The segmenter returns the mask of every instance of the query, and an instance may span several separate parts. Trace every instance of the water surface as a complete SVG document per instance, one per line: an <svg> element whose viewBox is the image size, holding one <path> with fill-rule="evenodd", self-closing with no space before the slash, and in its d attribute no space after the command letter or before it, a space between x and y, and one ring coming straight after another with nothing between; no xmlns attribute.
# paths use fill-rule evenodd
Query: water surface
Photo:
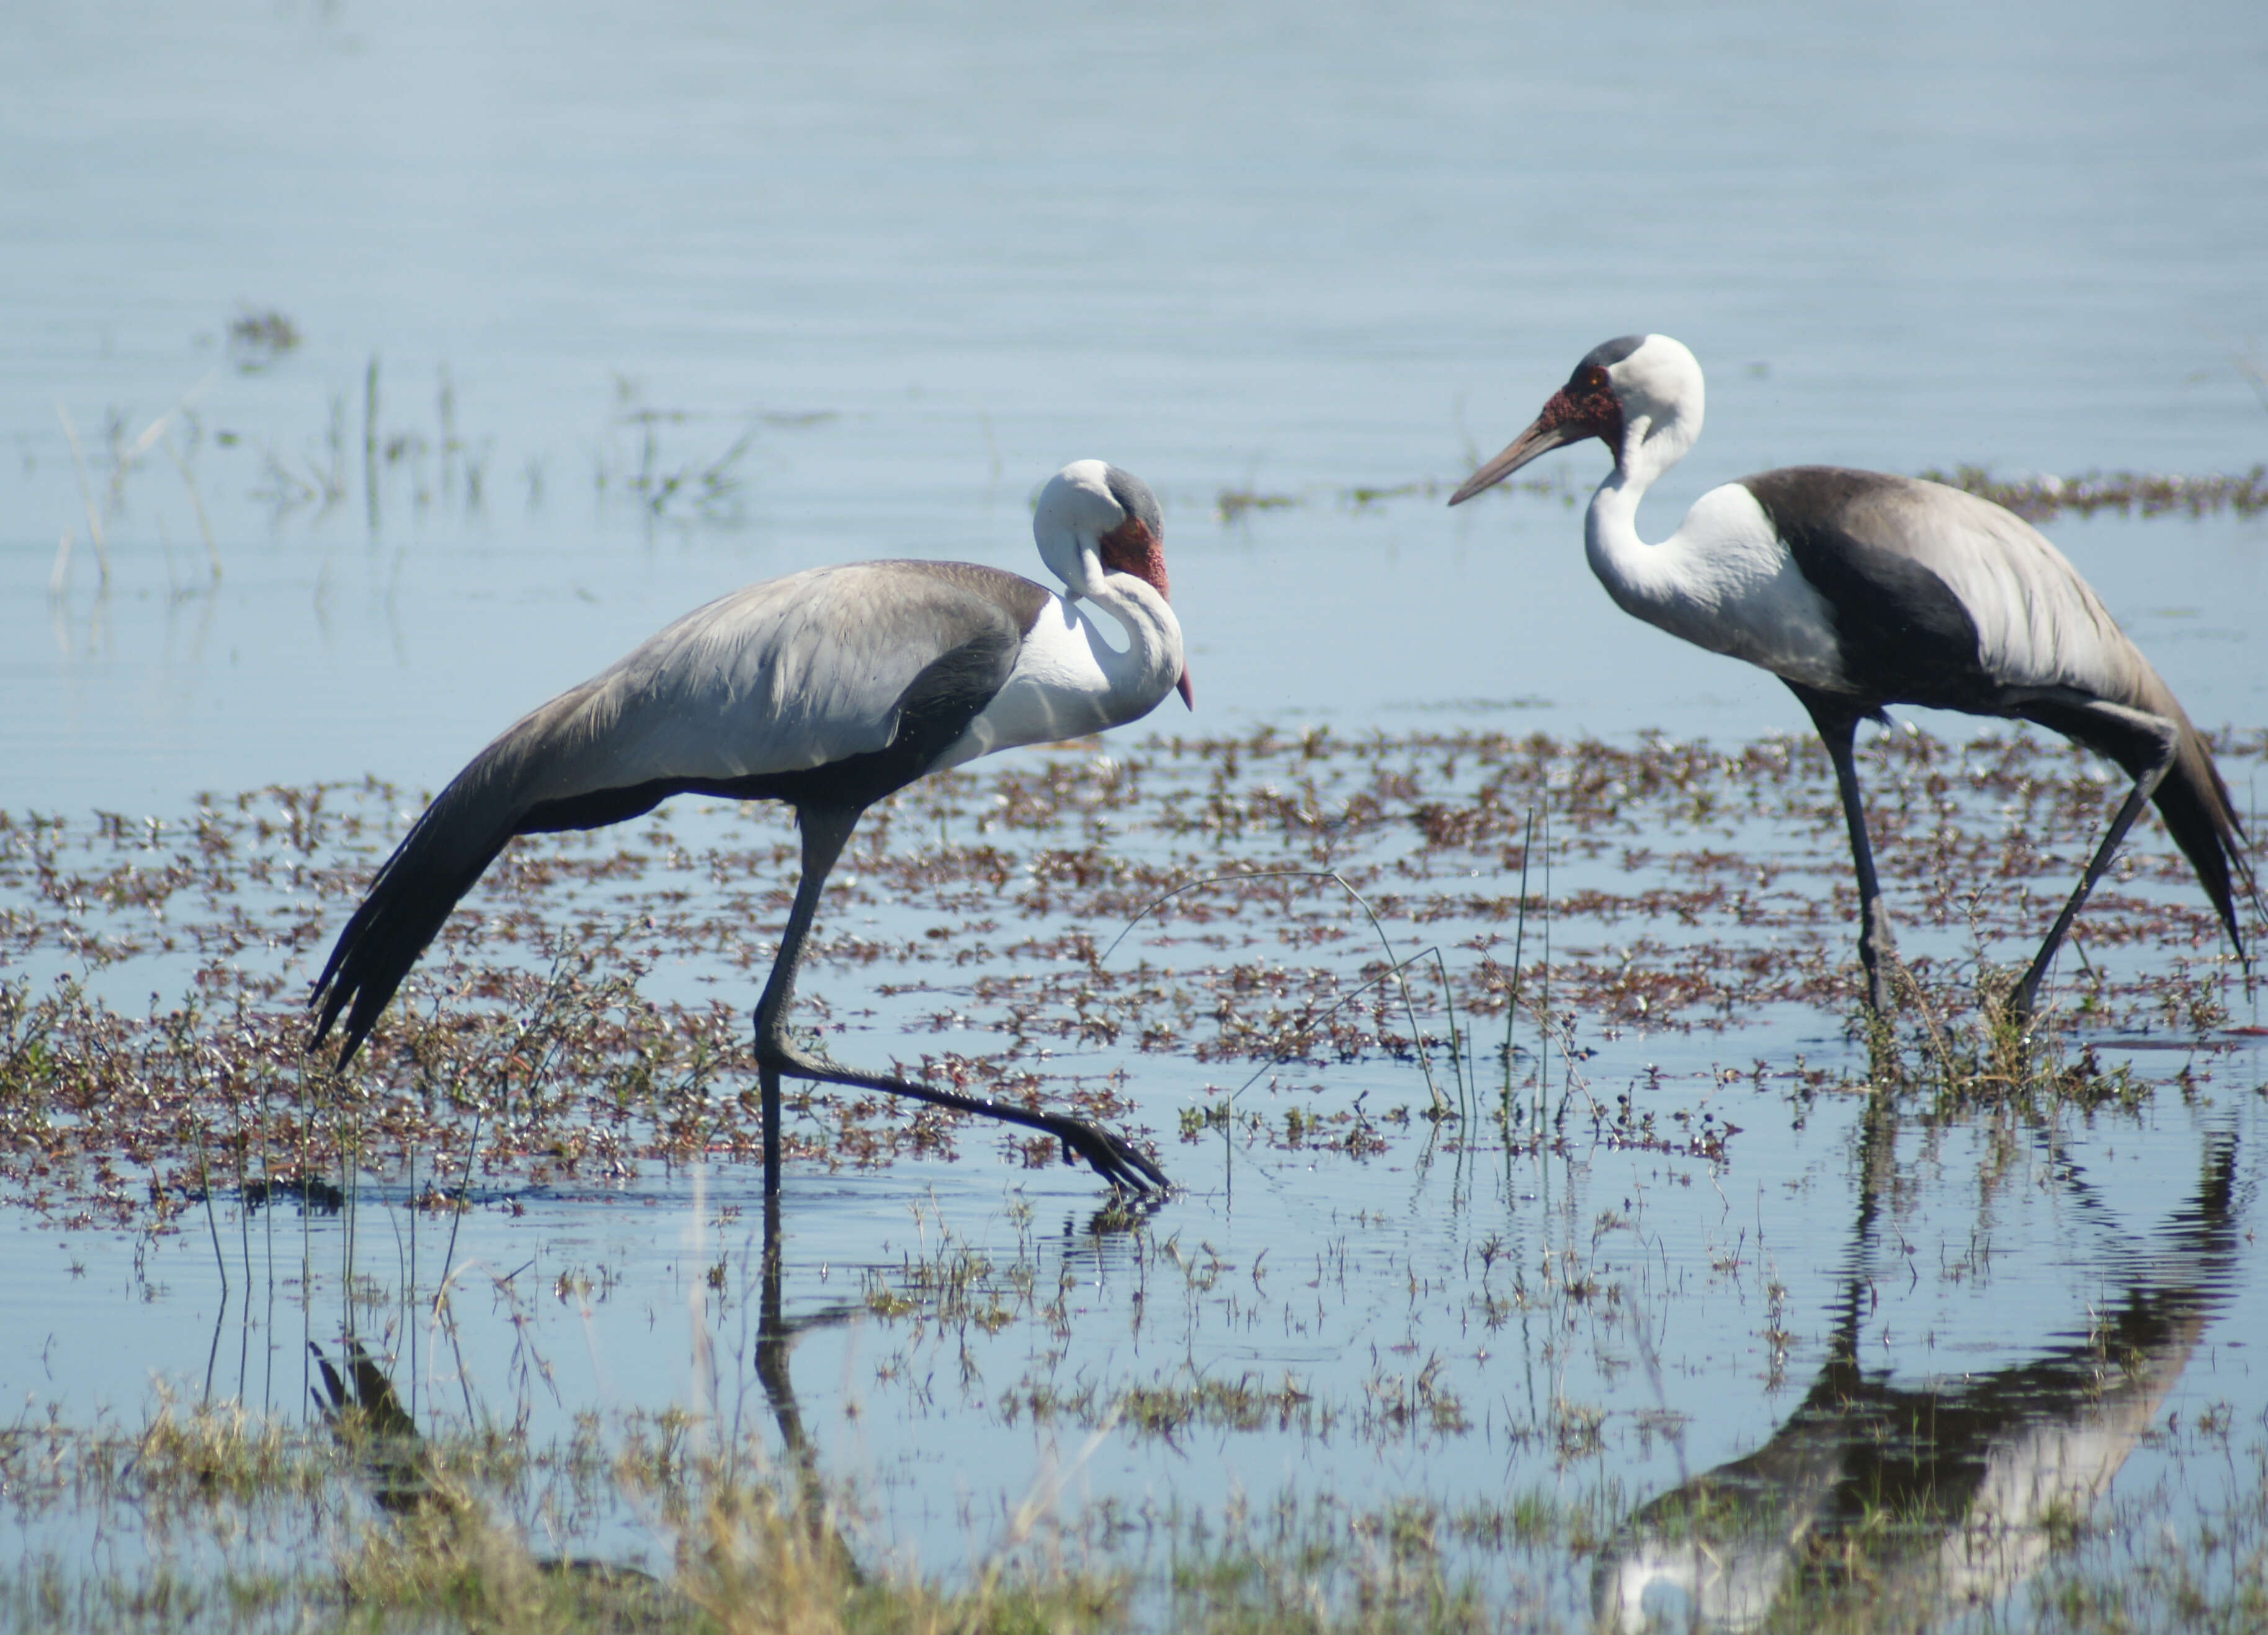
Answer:
<svg viewBox="0 0 2268 1635"><path fill-rule="evenodd" d="M1734 754L1803 723L1778 683L1626 621L1581 563L1580 500L1605 465L1594 446L1553 458L1565 490L1443 511L1445 489L1520 428L1592 343L1634 329L1678 335L1710 371L1708 432L1643 514L1657 537L1705 486L1771 464L2241 473L2268 449L2257 369L2268 326L2268 24L2257 7L1584 8L918 9L156 7L128 3L21 18L0 48L7 334L0 387L0 811L188 825L200 794L377 777L373 830L399 821L500 726L696 603L747 580L858 556L943 555L1032 571L1028 497L1064 460L1100 454L1156 486L1200 703L1067 754L1134 756L1152 733L1543 733L1629 748L1649 729ZM1576 1027L1602 1106L1743 1126L1720 1158L1610 1139L1531 1152L1424 1119L1425 1074L1382 1043L1240 1094L1263 1128L1181 1141L1180 1122L1266 1063L1086 1042L1045 1072L1119 1084L1186 1192L1136 1234L1090 1234L1094 1184L975 1138L877 1169L792 1171L785 1224L794 1388L823 1464L873 1495L877 1545L961 1564L1128 1388L1247 1385L1278 1411L1162 1437L1120 1416L1079 1467L1067 1514L1273 1496L1463 1503L1618 1486L1638 1560L1650 1502L1755 1452L1822 1446L1809 1392L1856 1356L1871 1402L2029 1380L2041 1424L2119 1441L2117 1493L2208 1484L2167 1428L2220 1412L2257 1435L2260 1276L2248 1248L2181 1291L2161 1265L2217 1162L2245 1233L2257 1207L2259 1046L2149 1013L2150 990L2223 995L2238 1027L2258 1020L2149 824L2103 924L2154 925L2105 955L2131 1021L2093 1036L2156 1088L2139 1110L2053 1123L1867 1125L1845 1007L1780 991L1720 1030L1633 1021L1601 974L1631 949L1669 965L1707 939L1840 968L1839 835L1815 780L1733 820L1654 810L1614 848L1560 853L1554 890L1644 891L1709 851L1790 869L1768 928L1571 922L1555 959L1593 968ZM754 1179L736 1162L500 1181L456 1246L458 1356L409 1316L446 1253L398 1153L369 1172L355 1265L396 1308L376 1326L421 1415L521 1414L543 1435L581 1410L703 1402L762 1419L747 1326L761 1301ZM19 1209L2 1391L79 1415L139 1412L151 1383L296 1411L309 1337L336 1344L344 1227L220 1200L211 1241ZM2102 516L2049 527L2209 730L2268 725L2268 527ZM816 986L873 1058L998 1046L999 1011L905 953L829 967ZM2116 1298L2165 1310L2134 1423L2076 1422L2048 1388ZM189 953L103 963L27 937L9 977L83 976L124 1015L179 1004L196 978ZM351 895L341 847L327 895L250 908L306 924L239 962L284 1011ZM1384 917L1407 950L1439 939L1461 1005L1478 1003L1508 927L1467 907L1432 929L1406 903ZM1002 1324L961 1320L903 1269L956 1245L997 1264ZM908 949L967 906L844 890L841 935ZM1955 972L1977 956L1955 901L1915 875L1898 887L1917 951ZM1473 1569L1575 1621L1592 1605L1591 1562L1557 1558L1512 1569L1482 1552ZM762 819L733 845L757 963L785 868ZM747 1006L749 973L664 956L644 979L658 1000ZM1314 905L1247 920L1277 961L1360 979L1363 939L1286 954ZM1208 994L1244 956L1153 925L1144 957ZM1368 862L1416 903L1451 894L1449 861L1413 862L1405 829ZM1286 1111L1378 1120L1383 1147L1362 1155L1292 1141ZM1111 838L1137 864L1182 866L1194 849L1154 825ZM2022 808L1980 784L1953 799L1975 836ZM1517 892L1502 852L1455 858L1475 895ZM659 1560L661 1544L615 1517L603 1546ZM1471 759L1412 795L1471 800ZM57 907L25 887L7 907L48 932ZM996 974L1044 986L1064 967L1035 954ZM1294 502L1222 516L1224 491ZM695 855L725 820L680 818ZM1129 910L1077 910L1101 935Z"/></svg>

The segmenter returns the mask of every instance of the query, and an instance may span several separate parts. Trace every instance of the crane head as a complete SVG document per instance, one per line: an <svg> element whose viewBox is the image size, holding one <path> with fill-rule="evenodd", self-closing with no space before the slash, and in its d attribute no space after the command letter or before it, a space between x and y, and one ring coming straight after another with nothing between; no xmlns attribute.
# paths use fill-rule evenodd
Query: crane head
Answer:
<svg viewBox="0 0 2268 1635"><path fill-rule="evenodd" d="M1676 428L1679 453L1698 435L1704 388L1699 366L1688 348L1667 335L1625 335L1595 347L1579 363L1565 385L1549 399L1536 419L1502 451L1475 471L1448 500L1454 506L1496 484L1546 452L1595 436L1621 460L1629 432L1636 429L1642 440L1660 430Z"/></svg>
<svg viewBox="0 0 2268 1635"><path fill-rule="evenodd" d="M1170 601L1170 585L1162 549L1162 518L1156 498L1146 484L1130 473L1095 459L1069 464L1047 482L1039 497L1034 520L1035 539L1043 560L1074 596L1089 596L1104 573L1131 575L1150 586L1163 600ZM1185 703L1193 709L1193 688L1185 666L1175 685Z"/></svg>

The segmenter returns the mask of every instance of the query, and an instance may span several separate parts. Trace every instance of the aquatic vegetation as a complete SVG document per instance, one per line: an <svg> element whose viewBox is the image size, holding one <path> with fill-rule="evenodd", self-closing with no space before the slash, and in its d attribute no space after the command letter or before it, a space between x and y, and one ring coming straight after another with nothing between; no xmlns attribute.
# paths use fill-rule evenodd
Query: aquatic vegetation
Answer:
<svg viewBox="0 0 2268 1635"><path fill-rule="evenodd" d="M2228 1234L2252 1198L2228 1138L2248 1002L2177 853L2148 832L2089 906L2045 1032L2010 1036L1992 999L2117 791L2082 756L2031 736L1870 740L1867 773L1906 935L1904 1008L1875 1026L1857 1001L1841 831L1825 757L1808 741L1603 743L1463 732L1355 738L1321 730L1065 748L944 777L874 810L817 931L813 1017L942 1080L1078 1108L1148 1132L1194 1197L1041 1219L1054 1148L867 1095L806 1093L791 1108L799 1240L755 1221L756 1115L745 1018L791 889L796 838L775 812L681 802L625 832L517 844L460 915L350 1074L304 1056L303 983L349 904L419 802L377 783L247 792L165 821L0 816L0 1186L68 1248L66 1278L118 1278L159 1309L195 1263L220 1299L204 1388L122 1422L62 1399L0 1430L0 1493L31 1526L0 1624L171 1628L366 1619L381 1627L1585 1629L1602 1581L1658 1586L1697 1528L1742 1550L1793 1515L1830 1518L1772 1579L1774 1618L1848 1623L1869 1584L1928 1587L1930 1554L1967 1526L1945 1470L1918 1491L1755 1487L1904 1440L1909 1421L2123 1440L2146 1475L2107 1491L2080 1483L2025 1521L2019 1565L1991 1594L2036 1627L2105 1631L2179 1607L2237 1627L2260 1592L2250 1478L2215 1479L2169 1550L2109 1521L2165 1462L2250 1446L2225 1418L2157 1430L2227 1298ZM2105 1207L2077 1152L2202 1139L2207 1199L2098 1239L2060 1329L1940 1374L1931 1300L1991 1300L2017 1217ZM566 1357L624 1323L678 1337L676 1365L622 1403L576 1394ZM987 1161L1033 1175L943 1199L877 1182ZM298 1372L324 1409L312 1418L247 1406L256 1383ZM987 1450L948 1503L929 1446ZM93 1569L71 1543L90 1525L135 1542ZM907 1559L909 1517L957 1541L947 1558ZM830 1220L887 1197L897 1217L840 1240ZM2219 746L2241 781L2268 750L2257 735ZM1314 1469L1271 1498L1236 1471ZM574 1234L596 1215L661 1254ZM291 1360L296 1326L324 1362Z"/></svg>
<svg viewBox="0 0 2268 1635"><path fill-rule="evenodd" d="M879 1028L906 1064L946 1080L1197 1138L1206 1130L1359 1160L1410 1107L1322 1102L1241 1119L1219 1109L1257 1078L1311 1094L1379 1059L1418 1065L1470 1142L1491 1139L1480 1111L1519 1115L1494 1139L1564 1135L1721 1159L1733 1131L1713 1109L1641 1112L1593 1080L1598 1051L1639 1041L1653 1061L1733 1054L1742 1031L1792 1005L1856 1018L1831 781L1815 746L1776 739L1732 750L1647 739L1630 747L1468 733L1351 740L1316 731L1161 741L1124 756L1071 749L940 778L878 809L850 854L814 946L814 1012L826 1026ZM562 836L517 844L451 924L355 1072L341 1079L303 1055L299 983L414 800L370 783L217 799L173 822L0 814L0 947L15 976L0 985L0 1174L12 1196L61 1218L176 1213L207 1194L335 1175L342 1150L418 1170L435 1184L596 1173L757 1150L745 1019L792 884L793 834L771 810L679 806L625 836ZM2079 1043L2015 1062L1988 1023L1996 954L2024 943L2114 792L2087 758L2023 733L1953 744L1904 734L1874 739L1867 770L1889 887L1906 922L1910 1005L1876 1042L1879 1076L1971 1099L1992 1083L2092 1106L2143 1095L2124 1069L2097 1065L2099 1041L2172 1035L2209 1046L2238 1001L2211 915L2160 836L2131 846L2080 923L2058 1001ZM963 1121L798 1086L790 1157L854 1167L957 1146ZM824 972L856 968L878 996L871 1018L829 1009ZM1180 1108L1160 1125L1137 1081L1170 1063ZM1049 1163L1054 1148L985 1135L1012 1163ZM2268 748L2258 737L2220 746L2237 779Z"/></svg>
<svg viewBox="0 0 2268 1635"><path fill-rule="evenodd" d="M2202 517L2227 512L2250 518L2268 510L2268 466L2256 466L2242 474L2190 475L2131 472L2092 472L2067 478L2038 475L1997 479L1983 468L1964 465L1948 473L1928 469L1918 475L1977 494L2036 522L2069 512L2085 517L2106 510L2123 515Z"/></svg>

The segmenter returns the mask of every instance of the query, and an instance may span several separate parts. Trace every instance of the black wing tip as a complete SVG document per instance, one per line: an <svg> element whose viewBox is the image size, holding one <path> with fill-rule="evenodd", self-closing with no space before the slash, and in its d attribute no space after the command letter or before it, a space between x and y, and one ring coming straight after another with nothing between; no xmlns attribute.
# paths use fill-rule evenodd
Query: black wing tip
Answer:
<svg viewBox="0 0 2268 1635"><path fill-rule="evenodd" d="M2184 719L2183 743L2153 799L2167 829L2192 866L2248 975L2253 968L2244 933L2240 898L2268 919L2268 901L2264 901L2248 851L2247 836L2208 744Z"/></svg>
<svg viewBox="0 0 2268 1635"><path fill-rule="evenodd" d="M317 1013L304 1049L312 1056L322 1050L331 1035L342 1013L347 1010L351 995L350 990L331 984L328 975L311 990L306 1007ZM368 1025L357 1026L351 1014L341 1033L338 1054L329 1066L334 1072L344 1072L368 1035Z"/></svg>
<svg viewBox="0 0 2268 1635"><path fill-rule="evenodd" d="M2230 860L2234 865L2232 872L2235 884L2240 886L2244 901L2261 921L2268 923L2268 897L2264 897L2249 858L2232 850ZM2249 978L2254 968L2252 949L2248 946L2241 928L2242 917L2233 902L2223 917L2242 967Z"/></svg>
<svg viewBox="0 0 2268 1635"><path fill-rule="evenodd" d="M335 1029L341 1042L334 1070L342 1072L354 1060L386 1007L459 901L515 831L509 826L477 852L473 865L453 873L445 861L437 867L427 846L438 799L379 870L363 900L347 921L307 998L307 1008L315 1014L307 1048L311 1053L323 1047Z"/></svg>

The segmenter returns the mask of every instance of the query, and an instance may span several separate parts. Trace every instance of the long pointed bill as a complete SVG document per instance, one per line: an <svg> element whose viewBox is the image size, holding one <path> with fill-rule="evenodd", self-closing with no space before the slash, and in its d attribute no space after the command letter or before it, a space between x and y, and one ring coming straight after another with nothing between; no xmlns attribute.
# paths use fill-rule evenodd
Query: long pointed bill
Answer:
<svg viewBox="0 0 2268 1635"><path fill-rule="evenodd" d="M1454 506L1497 484L1519 468L1553 449L1598 434L1565 400L1564 392L1548 402L1542 415L1506 448L1475 472L1451 497L1447 504Z"/></svg>

